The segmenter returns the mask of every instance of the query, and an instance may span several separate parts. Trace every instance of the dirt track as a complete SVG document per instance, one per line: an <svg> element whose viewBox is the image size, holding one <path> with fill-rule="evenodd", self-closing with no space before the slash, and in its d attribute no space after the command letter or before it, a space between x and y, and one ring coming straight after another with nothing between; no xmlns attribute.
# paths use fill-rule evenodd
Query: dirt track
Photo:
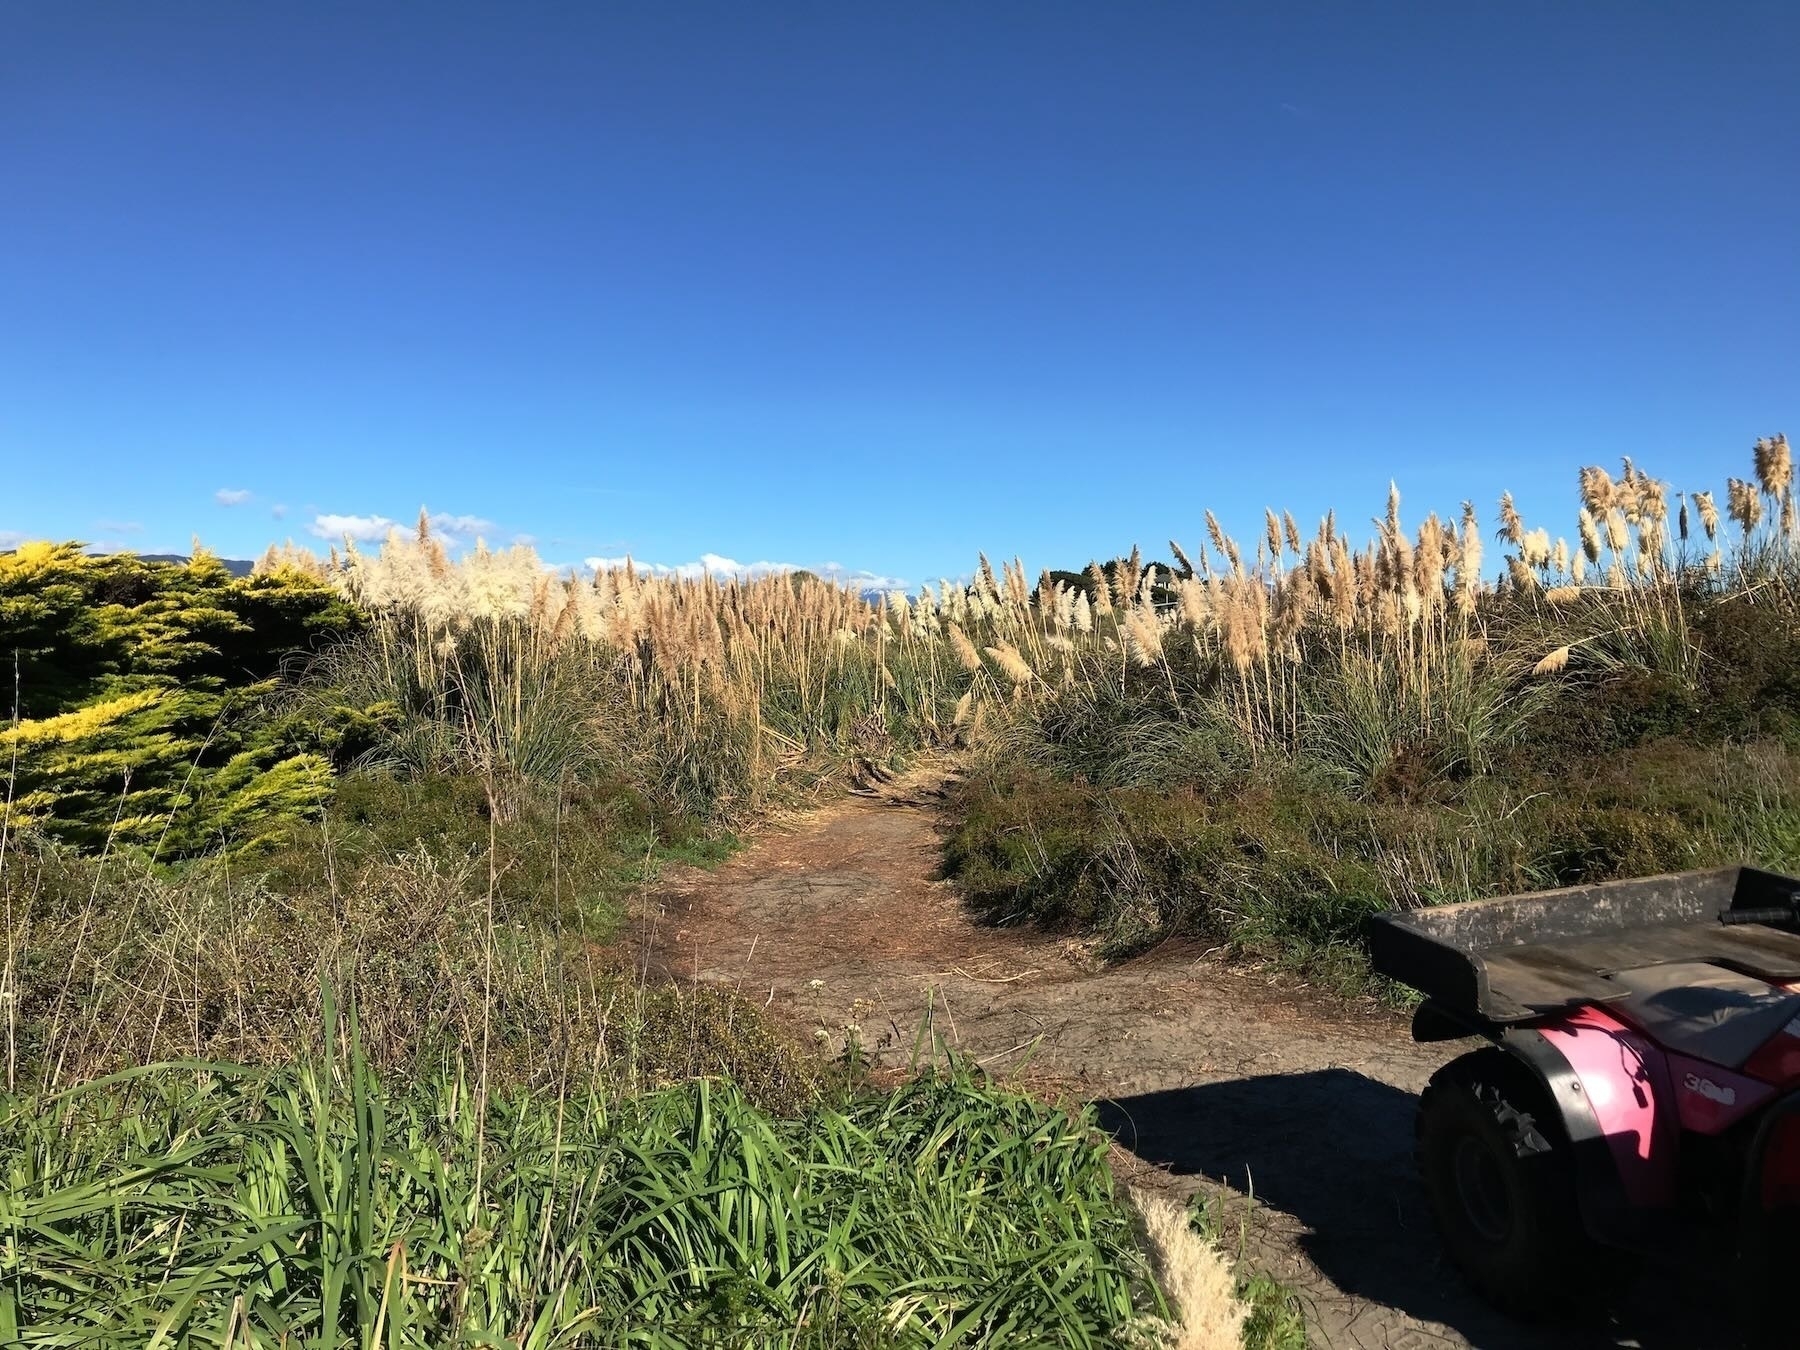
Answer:
<svg viewBox="0 0 1800 1350"><path fill-rule="evenodd" d="M1475 1300L1440 1256L1409 1157L1415 1095L1434 1069L1461 1047L1416 1047L1392 1012L1348 1008L1189 951L1166 948L1126 965L1094 971L1062 943L1033 931L976 927L941 880L935 792L919 787L843 802L770 834L714 872L684 872L662 885L645 916L648 958L679 977L733 985L806 1035L841 1049L849 1026L879 1062L904 1066L927 1015L941 1038L994 1071L1090 1099L1129 1155L1120 1161L1135 1183L1220 1194L1234 1219L1248 1213L1250 1258L1302 1290L1314 1345L1374 1350L1642 1347L1646 1350L1699 1350L1730 1346L1704 1293L1667 1277L1645 1279L1624 1310L1584 1327L1553 1332L1508 1322Z"/></svg>

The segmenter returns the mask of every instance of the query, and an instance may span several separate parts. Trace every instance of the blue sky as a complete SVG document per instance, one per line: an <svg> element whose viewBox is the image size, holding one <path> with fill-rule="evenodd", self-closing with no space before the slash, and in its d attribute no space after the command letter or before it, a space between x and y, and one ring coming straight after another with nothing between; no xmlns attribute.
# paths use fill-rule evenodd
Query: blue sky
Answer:
<svg viewBox="0 0 1800 1350"><path fill-rule="evenodd" d="M1514 489L1534 522L1572 533L1574 468L1630 454L1681 488L1743 472L1754 437L1799 426L1800 7L1789 3L693 4L0 3L0 532L179 550L193 533L228 555L427 505L463 534L532 535L547 558L830 562L910 581L967 571L978 548L1057 566L1201 535L1204 506L1248 532L1266 504L1353 520L1380 512L1388 478L1400 480L1410 517Z"/></svg>

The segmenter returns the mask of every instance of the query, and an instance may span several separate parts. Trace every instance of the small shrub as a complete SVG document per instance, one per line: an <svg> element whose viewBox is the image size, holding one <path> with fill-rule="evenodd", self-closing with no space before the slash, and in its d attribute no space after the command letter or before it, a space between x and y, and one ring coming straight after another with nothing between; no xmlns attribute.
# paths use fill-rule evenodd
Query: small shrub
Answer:
<svg viewBox="0 0 1800 1350"><path fill-rule="evenodd" d="M136 847L169 858L224 847L255 847L321 808L332 790L328 763L270 712L284 654L356 630L360 617L322 582L294 573L234 579L215 558L200 552L186 565L147 562L132 555L87 555L75 544L29 543L0 556L0 656L13 689L0 718L0 760L7 764L6 822L92 849Z"/></svg>
<svg viewBox="0 0 1800 1350"><path fill-rule="evenodd" d="M991 765L960 783L952 805L958 822L946 842L946 871L987 919L1099 931L1115 954L1127 954L1168 936L1188 935L1301 968L1335 985L1362 986L1361 933L1366 917L1379 911L1750 860L1777 869L1800 869L1800 755L1776 741L1708 747L1664 739L1619 751L1578 778L1513 760L1507 776L1474 779L1452 791L1349 795L1308 774L1273 771L1212 793L1088 787L1032 770Z"/></svg>

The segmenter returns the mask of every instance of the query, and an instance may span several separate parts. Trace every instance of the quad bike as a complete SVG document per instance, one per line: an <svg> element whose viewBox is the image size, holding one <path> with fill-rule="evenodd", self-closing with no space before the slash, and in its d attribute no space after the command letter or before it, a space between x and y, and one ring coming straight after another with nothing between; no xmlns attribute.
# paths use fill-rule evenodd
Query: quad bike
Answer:
<svg viewBox="0 0 1800 1350"><path fill-rule="evenodd" d="M1739 1279L1752 1318L1782 1326L1800 1344L1800 1322L1788 1283L1800 1253L1800 882L1747 868L1726 868L1380 915L1369 931L1374 968L1426 995L1413 1020L1416 1041L1480 1036L1490 1042L1441 1068L1421 1095L1417 1120L1417 1155L1428 1196L1451 1257L1483 1294L1508 1312L1541 1318L1588 1302L1644 1255L1701 1263Z"/></svg>

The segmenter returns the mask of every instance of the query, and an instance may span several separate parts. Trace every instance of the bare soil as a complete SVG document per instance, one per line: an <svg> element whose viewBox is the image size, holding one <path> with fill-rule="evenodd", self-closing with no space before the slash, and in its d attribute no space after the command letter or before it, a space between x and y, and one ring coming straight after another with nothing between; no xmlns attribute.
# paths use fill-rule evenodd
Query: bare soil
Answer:
<svg viewBox="0 0 1800 1350"><path fill-rule="evenodd" d="M1275 1274L1301 1292L1314 1345L1372 1350L1424 1350L1428 1347L1697 1350L1738 1344L1722 1326L1720 1294L1667 1271L1645 1277L1620 1306L1576 1326L1524 1326L1494 1313L1468 1290L1441 1254L1410 1159L1415 1096L1435 1069L1467 1046L1416 1046L1393 1010L1320 996L1281 977L1229 965L1198 949L1169 946L1122 965L1098 966L1077 945L1031 929L982 927L971 921L940 871L940 791L923 780L848 799L771 832L714 871L684 870L661 883L642 918L643 958L672 977L730 985L831 1054L853 1036L879 1067L906 1067L925 1030L998 1076L1016 1078L1034 1090L1091 1101L1120 1146L1119 1169L1133 1184L1213 1196L1250 1264Z"/></svg>

